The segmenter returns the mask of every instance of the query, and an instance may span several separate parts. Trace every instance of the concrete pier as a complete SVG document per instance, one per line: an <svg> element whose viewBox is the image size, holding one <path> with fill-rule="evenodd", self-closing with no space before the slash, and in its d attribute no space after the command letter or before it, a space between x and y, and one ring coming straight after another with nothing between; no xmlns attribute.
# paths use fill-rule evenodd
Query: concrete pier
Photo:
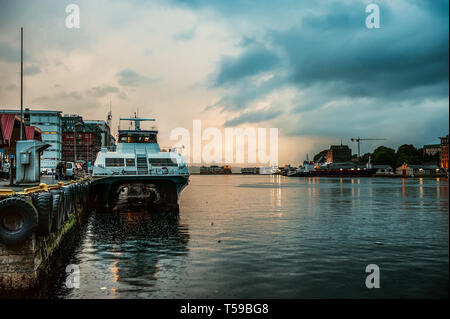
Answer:
<svg viewBox="0 0 450 319"><path fill-rule="evenodd" d="M52 233L48 236L39 236L34 232L25 242L16 246L8 246L0 242L0 290L23 290L32 288L39 283L40 279L48 272L53 262L55 253L65 244L69 244L82 220L88 211L85 203L79 203L75 205L75 210L64 223L58 231Z"/></svg>

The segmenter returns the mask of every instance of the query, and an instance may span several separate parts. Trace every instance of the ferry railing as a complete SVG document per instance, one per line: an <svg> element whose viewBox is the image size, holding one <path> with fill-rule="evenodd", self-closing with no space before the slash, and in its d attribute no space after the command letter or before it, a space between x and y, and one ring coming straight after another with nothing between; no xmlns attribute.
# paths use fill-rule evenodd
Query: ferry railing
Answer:
<svg viewBox="0 0 450 319"><path fill-rule="evenodd" d="M103 146L101 150L103 151L114 152L116 151L117 147L116 145L113 145L109 146Z"/></svg>
<svg viewBox="0 0 450 319"><path fill-rule="evenodd" d="M185 147L160 147L160 151L163 152L175 152L180 153L179 149L180 150L184 148Z"/></svg>

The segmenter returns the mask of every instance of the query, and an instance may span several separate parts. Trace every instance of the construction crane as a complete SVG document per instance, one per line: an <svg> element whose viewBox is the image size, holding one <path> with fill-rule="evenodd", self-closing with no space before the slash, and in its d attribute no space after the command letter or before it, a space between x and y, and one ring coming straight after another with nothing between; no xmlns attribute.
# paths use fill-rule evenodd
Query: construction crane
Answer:
<svg viewBox="0 0 450 319"><path fill-rule="evenodd" d="M374 140L387 140L383 138L363 138L357 137L359 138L351 138L352 143L353 142L356 141L358 144L358 160L360 160L360 143L361 141Z"/></svg>

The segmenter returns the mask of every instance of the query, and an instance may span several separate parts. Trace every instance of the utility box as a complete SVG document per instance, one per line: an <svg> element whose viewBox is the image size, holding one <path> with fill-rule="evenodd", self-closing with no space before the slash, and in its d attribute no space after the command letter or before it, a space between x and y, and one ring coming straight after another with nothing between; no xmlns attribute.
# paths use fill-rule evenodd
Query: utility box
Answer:
<svg viewBox="0 0 450 319"><path fill-rule="evenodd" d="M15 184L32 183L38 183L40 180L41 171L40 168L40 157L41 153L52 145L35 140L24 140L20 141L17 141L16 148L16 177Z"/></svg>

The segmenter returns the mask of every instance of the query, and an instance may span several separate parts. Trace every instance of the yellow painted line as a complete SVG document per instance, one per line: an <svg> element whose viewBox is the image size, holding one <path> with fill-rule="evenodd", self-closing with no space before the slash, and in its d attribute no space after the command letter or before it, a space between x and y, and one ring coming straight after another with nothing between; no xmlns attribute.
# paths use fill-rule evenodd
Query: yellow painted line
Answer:
<svg viewBox="0 0 450 319"><path fill-rule="evenodd" d="M63 182L59 182L56 184L51 185L47 185L44 183L42 183L37 186L26 188L21 192L15 192L14 190L10 189L0 189L0 196L10 196L15 194L24 195L28 195L37 192L45 191L48 192L49 190L60 189L61 187L92 180L92 178L88 177L86 178L82 178L78 180L73 180L69 182L65 183Z"/></svg>
<svg viewBox="0 0 450 319"><path fill-rule="evenodd" d="M51 185L47 186L48 190L53 190L58 189L62 186L58 184L53 184L55 185Z"/></svg>
<svg viewBox="0 0 450 319"><path fill-rule="evenodd" d="M33 192L45 191L49 192L48 191L47 185L44 183L42 183L38 185L40 186L29 187L31 188L25 188L23 192L23 193L28 194L35 193Z"/></svg>
<svg viewBox="0 0 450 319"><path fill-rule="evenodd" d="M0 196L9 196L14 194L15 192L13 190L9 189L0 189Z"/></svg>

